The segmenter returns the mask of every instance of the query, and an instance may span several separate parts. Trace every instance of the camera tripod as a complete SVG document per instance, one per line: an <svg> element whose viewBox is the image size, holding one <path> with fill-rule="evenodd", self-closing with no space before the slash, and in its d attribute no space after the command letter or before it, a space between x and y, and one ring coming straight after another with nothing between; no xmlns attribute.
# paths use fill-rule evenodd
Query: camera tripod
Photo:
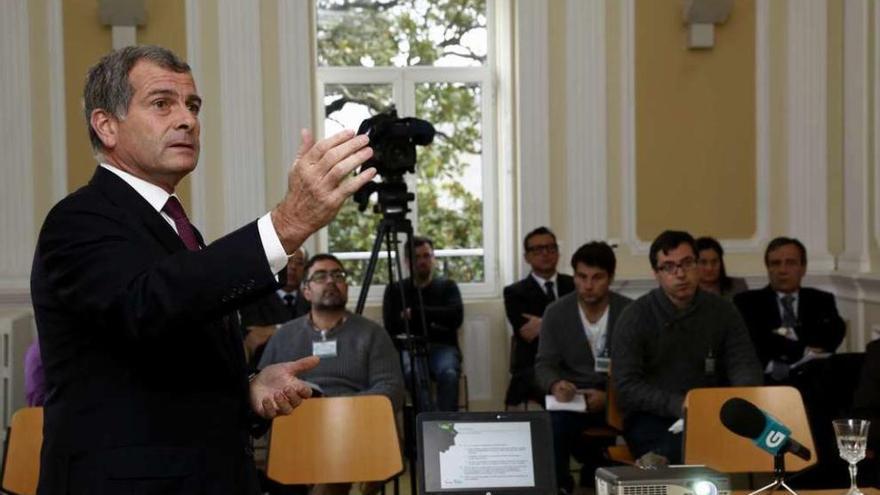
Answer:
<svg viewBox="0 0 880 495"><path fill-rule="evenodd" d="M421 412L437 410L430 392L430 380L427 345L423 335L416 336L411 331L409 318L403 317L404 333L396 337L400 343L402 368L410 370L405 379L405 385L412 399L412 405L406 407L404 418L405 442L404 450L412 477L411 490L413 495L416 493L415 470L418 455L415 446L415 417ZM404 248L409 266L409 273L413 274L413 246L412 242L413 230L411 221L404 216L409 210L405 203L401 206L389 207L380 203L376 210L383 212L383 217L377 229L368 264L362 284L355 312L362 314L384 241L388 262L388 284L394 286L396 270L397 287L402 309L408 308L400 257L395 254L399 252L400 243L399 234L405 234ZM427 328L421 291L416 290L417 304L411 316L419 318L422 330Z"/></svg>

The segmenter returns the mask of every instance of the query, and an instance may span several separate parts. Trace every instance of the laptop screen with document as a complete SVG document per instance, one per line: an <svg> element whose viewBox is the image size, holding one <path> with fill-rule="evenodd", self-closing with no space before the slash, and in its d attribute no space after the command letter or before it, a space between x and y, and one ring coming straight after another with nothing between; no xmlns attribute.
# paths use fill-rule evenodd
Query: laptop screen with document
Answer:
<svg viewBox="0 0 880 495"><path fill-rule="evenodd" d="M553 495L557 492L553 459L552 432L549 414L544 411L527 412L433 412L419 414L417 419L418 481L421 494L481 494Z"/></svg>

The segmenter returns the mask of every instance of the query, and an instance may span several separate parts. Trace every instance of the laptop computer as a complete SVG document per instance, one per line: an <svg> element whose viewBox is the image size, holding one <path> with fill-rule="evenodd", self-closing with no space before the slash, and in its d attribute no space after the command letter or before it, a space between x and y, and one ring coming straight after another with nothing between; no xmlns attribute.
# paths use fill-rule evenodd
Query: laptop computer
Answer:
<svg viewBox="0 0 880 495"><path fill-rule="evenodd" d="M556 485L551 422L549 414L544 411L522 412L428 412L419 414L416 422L418 462L417 476L420 493L424 495L556 495Z"/></svg>

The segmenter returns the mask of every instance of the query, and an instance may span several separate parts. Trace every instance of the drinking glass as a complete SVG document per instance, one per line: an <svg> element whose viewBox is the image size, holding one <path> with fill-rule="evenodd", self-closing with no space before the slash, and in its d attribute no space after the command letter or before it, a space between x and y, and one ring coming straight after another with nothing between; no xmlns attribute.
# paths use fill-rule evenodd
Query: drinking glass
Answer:
<svg viewBox="0 0 880 495"><path fill-rule="evenodd" d="M833 421L833 425L841 458L849 463L849 470L851 481L851 485L849 490L846 495L863 495L856 485L856 481L857 469L856 464L865 457L867 438L870 421L859 419L839 419Z"/></svg>

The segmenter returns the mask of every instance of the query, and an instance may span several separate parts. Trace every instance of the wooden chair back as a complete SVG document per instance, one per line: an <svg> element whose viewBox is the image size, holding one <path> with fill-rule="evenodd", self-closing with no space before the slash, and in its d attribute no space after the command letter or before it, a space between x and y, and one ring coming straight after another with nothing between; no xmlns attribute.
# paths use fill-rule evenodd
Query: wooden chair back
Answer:
<svg viewBox="0 0 880 495"><path fill-rule="evenodd" d="M5 457L3 461L2 480L0 487L4 492L17 495L32 495L36 493L40 467L40 457L43 435L43 407L29 407L18 410L13 414L7 436Z"/></svg>
<svg viewBox="0 0 880 495"><path fill-rule="evenodd" d="M275 418L272 425L267 464L267 477L282 484L309 484L338 483L387 480L402 472L403 466L394 413L389 399L384 396L355 396L307 399L289 415Z"/></svg>
<svg viewBox="0 0 880 495"><path fill-rule="evenodd" d="M773 416L792 430L791 437L812 451L811 461L805 461L791 454L785 456L787 472L797 472L817 463L816 450L801 395L794 387L725 387L692 389L685 400L684 464L704 464L718 471L729 473L762 472L774 472L774 460L771 455L763 451L750 440L728 430L720 421L720 409L729 398L737 397L747 400Z"/></svg>

